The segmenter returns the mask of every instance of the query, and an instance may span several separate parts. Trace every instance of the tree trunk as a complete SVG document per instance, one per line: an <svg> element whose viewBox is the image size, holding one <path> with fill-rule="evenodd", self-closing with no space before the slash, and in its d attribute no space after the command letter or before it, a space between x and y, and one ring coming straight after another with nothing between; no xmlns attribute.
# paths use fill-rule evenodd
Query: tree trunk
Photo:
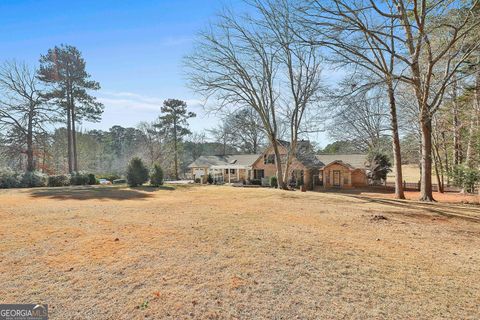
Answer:
<svg viewBox="0 0 480 320"><path fill-rule="evenodd" d="M278 141L275 139L270 139L274 150L275 158L275 162L277 170L276 175L278 184L278 188L286 190L288 189L287 183L286 182L283 178L282 161L278 146Z"/></svg>
<svg viewBox="0 0 480 320"><path fill-rule="evenodd" d="M471 119L468 133L467 147L465 159L463 160L466 162L464 162L467 167L471 168L472 162L472 141L474 138L474 129L475 123L474 119Z"/></svg>
<svg viewBox="0 0 480 320"><path fill-rule="evenodd" d="M76 172L78 172L78 164L77 149L76 130L76 120L75 107L73 102L72 100L72 105L71 109L72 115L72 136L73 156L73 170Z"/></svg>
<svg viewBox="0 0 480 320"><path fill-rule="evenodd" d="M174 161L175 179L178 180L179 180L178 167L178 154L177 135L177 126L176 119L174 119Z"/></svg>
<svg viewBox="0 0 480 320"><path fill-rule="evenodd" d="M30 111L29 114L28 118L27 135L27 161L26 172L30 172L35 170L33 152L33 111Z"/></svg>
<svg viewBox="0 0 480 320"><path fill-rule="evenodd" d="M287 152L285 166L283 169L283 180L288 189L289 173L293 157L295 156L295 152L297 147L296 137L295 139L292 139L290 144L290 148Z"/></svg>
<svg viewBox="0 0 480 320"><path fill-rule="evenodd" d="M434 143L433 150L434 148L433 156L435 168L435 172L437 180L438 190L439 193L444 193L444 185L443 172L443 168L437 142L436 140Z"/></svg>
<svg viewBox="0 0 480 320"><path fill-rule="evenodd" d="M391 118L392 136L392 143L394 159L395 175L395 199L405 199L403 187L403 178L402 169L401 154L401 150L396 109L396 103L394 93L393 85L390 80L388 83L388 90L390 109Z"/></svg>
<svg viewBox="0 0 480 320"><path fill-rule="evenodd" d="M477 125L476 126L477 134L480 126L480 57L478 58L477 59L477 69L476 76L475 95L475 99L476 109L475 107L476 119ZM480 186L479 184L478 191L479 196L480 194ZM480 170L480 167L477 169Z"/></svg>
<svg viewBox="0 0 480 320"><path fill-rule="evenodd" d="M456 77L453 81L452 97L453 103L453 109L452 107L453 115L453 159L454 165L459 165L461 162L460 139L460 127L458 111L457 86Z"/></svg>
<svg viewBox="0 0 480 320"><path fill-rule="evenodd" d="M67 111L67 147L68 165L68 169L69 173L73 173L72 158L72 144L71 125L71 112L70 107L68 102Z"/></svg>
<svg viewBox="0 0 480 320"><path fill-rule="evenodd" d="M441 132L441 133L443 149L443 152L445 164L445 170L447 177L447 186L450 185L450 169L448 155L448 150L444 131Z"/></svg>
<svg viewBox="0 0 480 320"><path fill-rule="evenodd" d="M422 115L421 124L421 140L422 144L421 165L421 180L420 201L435 201L433 197L432 188L432 125L431 118L428 116Z"/></svg>

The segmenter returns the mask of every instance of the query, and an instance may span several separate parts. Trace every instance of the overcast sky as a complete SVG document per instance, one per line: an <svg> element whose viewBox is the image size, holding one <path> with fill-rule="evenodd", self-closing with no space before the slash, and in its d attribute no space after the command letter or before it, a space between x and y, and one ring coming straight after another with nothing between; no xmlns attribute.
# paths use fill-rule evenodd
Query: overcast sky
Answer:
<svg viewBox="0 0 480 320"><path fill-rule="evenodd" d="M93 79L100 82L102 89L96 94L105 107L101 123L83 123L83 129L97 128L105 130L116 124L124 126L135 126L142 121L152 121L158 116L161 104L166 98L177 98L187 101L190 110L196 112L198 117L190 121L191 129L198 132L215 126L217 122L216 116L203 111L201 97L196 96L187 88L183 73L182 58L190 52L195 35L210 21L215 18L215 13L227 2L218 0L135 0L88 0L76 1L54 0L0 0L0 60L14 59L37 65L40 54L46 53L49 48L63 43L73 45L79 48L87 62L87 71L91 74ZM323 146L328 142L325 133L311 137ZM230 5L237 5L234 1L230 1Z"/></svg>

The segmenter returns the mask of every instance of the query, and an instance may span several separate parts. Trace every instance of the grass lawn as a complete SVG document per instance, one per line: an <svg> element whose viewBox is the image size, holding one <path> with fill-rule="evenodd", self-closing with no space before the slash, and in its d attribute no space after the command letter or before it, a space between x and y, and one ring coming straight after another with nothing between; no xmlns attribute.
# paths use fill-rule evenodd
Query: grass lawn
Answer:
<svg viewBox="0 0 480 320"><path fill-rule="evenodd" d="M417 183L421 180L419 165L417 164L409 164L407 165L402 165L402 176L403 180L409 183ZM387 176L387 181L390 182L394 182L395 180L395 175L394 168L392 168L392 172L390 172ZM436 183L435 172L432 168L432 175L434 182L435 183Z"/></svg>
<svg viewBox="0 0 480 320"><path fill-rule="evenodd" d="M396 201L385 195L351 192L347 194L281 191L277 190L206 186L179 186L159 189L114 187L0 190L0 303L48 303L51 319L157 319L164 318L259 319L266 318L289 319L478 319L480 308L480 206L447 203L425 204L412 201Z"/></svg>

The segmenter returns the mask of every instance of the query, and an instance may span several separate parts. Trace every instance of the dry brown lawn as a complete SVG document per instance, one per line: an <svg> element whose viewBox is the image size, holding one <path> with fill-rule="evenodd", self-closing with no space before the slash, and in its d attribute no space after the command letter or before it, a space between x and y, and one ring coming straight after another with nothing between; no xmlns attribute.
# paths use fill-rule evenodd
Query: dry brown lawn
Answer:
<svg viewBox="0 0 480 320"><path fill-rule="evenodd" d="M409 183L418 183L420 180L420 172L419 165L417 164L410 164L406 165L402 165L402 176L403 180ZM395 180L395 171L393 167L391 172L387 175L387 181L390 182L394 182ZM432 174L435 178L435 173L432 169ZM435 182L436 184L436 179Z"/></svg>
<svg viewBox="0 0 480 320"><path fill-rule="evenodd" d="M155 189L133 189L113 187L6 190L0 192L0 303L49 303L51 319L205 319L478 319L480 315L480 207L455 204L423 204L412 201L398 201L377 195L301 192L209 186Z"/></svg>

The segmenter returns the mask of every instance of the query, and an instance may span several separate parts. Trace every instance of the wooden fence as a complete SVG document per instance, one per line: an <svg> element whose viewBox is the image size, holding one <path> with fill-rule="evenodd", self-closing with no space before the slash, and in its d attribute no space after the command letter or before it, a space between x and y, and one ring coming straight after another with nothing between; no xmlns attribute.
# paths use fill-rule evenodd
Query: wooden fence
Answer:
<svg viewBox="0 0 480 320"><path fill-rule="evenodd" d="M420 182L416 183L412 183L404 181L403 186L405 191L420 191ZM452 186L446 185L444 187L444 191L447 192L459 192L460 188ZM395 183L393 182L387 182L383 185L388 188L395 188ZM433 191L438 191L438 185L436 184L432 184L432 187Z"/></svg>

